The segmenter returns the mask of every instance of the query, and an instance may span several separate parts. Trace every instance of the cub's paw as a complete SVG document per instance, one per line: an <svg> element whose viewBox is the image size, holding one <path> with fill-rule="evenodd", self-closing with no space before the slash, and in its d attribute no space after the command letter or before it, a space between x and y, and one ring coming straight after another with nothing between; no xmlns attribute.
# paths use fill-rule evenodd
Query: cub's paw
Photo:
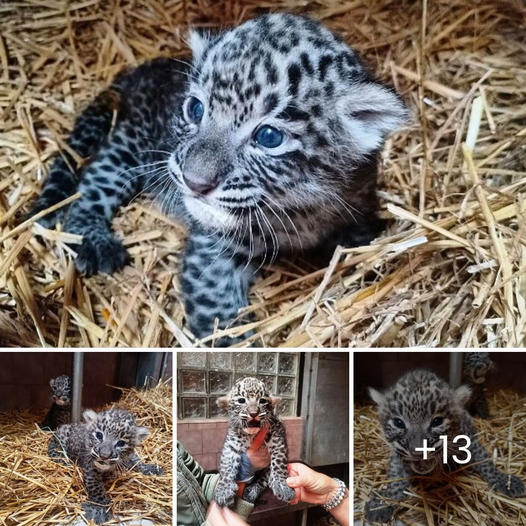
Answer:
<svg viewBox="0 0 526 526"><path fill-rule="evenodd" d="M389 506L385 505L383 501L375 496L373 496L365 506L365 517L367 521L375 523L381 523L388 522L392 518L396 508L395 506Z"/></svg>
<svg viewBox="0 0 526 526"><path fill-rule="evenodd" d="M512 475L508 475L504 473L500 473L498 479L495 484L492 485L493 489L501 493L510 497L520 497L526 494L525 486L522 480L516 476Z"/></svg>
<svg viewBox="0 0 526 526"><path fill-rule="evenodd" d="M274 480L270 486L275 496L279 499L285 502L289 502L295 498L295 491L286 484L285 480Z"/></svg>
<svg viewBox="0 0 526 526"><path fill-rule="evenodd" d="M229 507L234 504L235 496L238 488L236 483L232 482L219 480L216 486L214 494L214 499L220 507Z"/></svg>
<svg viewBox="0 0 526 526"><path fill-rule="evenodd" d="M141 467L141 473L145 474L146 475L155 475L159 476L163 474L163 471L161 467L154 464L146 464Z"/></svg>
<svg viewBox="0 0 526 526"><path fill-rule="evenodd" d="M106 507L89 502L86 502L82 504L86 519L92 520L97 524L102 524L108 521L112 518L111 513L108 512Z"/></svg>
<svg viewBox="0 0 526 526"><path fill-rule="evenodd" d="M92 230L84 234L82 244L72 248L78 253L74 263L79 271L87 275L98 273L110 274L123 267L128 263L129 259L128 253L120 241L115 238L109 231Z"/></svg>

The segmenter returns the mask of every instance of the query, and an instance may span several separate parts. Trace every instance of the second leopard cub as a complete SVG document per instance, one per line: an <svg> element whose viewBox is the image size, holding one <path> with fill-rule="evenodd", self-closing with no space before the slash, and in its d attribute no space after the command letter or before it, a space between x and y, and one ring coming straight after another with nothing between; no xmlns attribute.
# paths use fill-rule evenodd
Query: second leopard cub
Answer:
<svg viewBox="0 0 526 526"><path fill-rule="evenodd" d="M40 426L42 428L48 430L55 430L61 425L69 423L71 420L71 383L70 378L66 375L62 375L58 377L50 380L49 384L51 388L52 401L53 401L52 405Z"/></svg>
<svg viewBox="0 0 526 526"><path fill-rule="evenodd" d="M84 423L65 425L60 426L51 439L49 445L49 456L57 462L63 463L64 456L77 463L82 471L84 483L89 501L82 504L86 518L94 520L97 525L112 519L108 509L111 502L105 491L104 482L105 476L113 472L131 469L147 475L162 475L162 470L158 465L142 463L133 450L149 435L148 429L137 425L131 413L117 407L98 413L88 409L83 413Z"/></svg>
<svg viewBox="0 0 526 526"><path fill-rule="evenodd" d="M385 436L391 447L391 456L387 476L388 482L372 495L365 508L365 518L371 522L388 522L396 511L396 506L392 501L404 500L411 475L426 475L440 469L449 470L461 466L453 459L454 454L462 462L466 457L466 441L463 439L454 444L453 439L459 435L466 435L470 442L468 446L471 458L468 463L488 484L492 489L510 497L518 497L525 494L525 486L518 477L504 473L496 467L485 448L478 442L477 431L465 406L470 397L470 389L465 385L453 390L448 384L433 373L425 370L415 370L409 372L399 379L392 387L381 393L372 388L368 391L378 407L378 416ZM422 448L425 439L428 447L434 447L435 451L428 451L426 461L416 448ZM440 438L441 434L447 436L447 464L443 464L443 442Z"/></svg>
<svg viewBox="0 0 526 526"><path fill-rule="evenodd" d="M232 505L238 489L236 479L242 456L249 448L255 436L262 427L269 427L265 439L265 444L268 449L271 459L269 468L258 472L252 482L244 488L243 500L254 503L265 488L270 487L276 497L283 501L291 501L296 493L286 484L288 451L285 428L274 412L276 406L280 399L271 395L262 381L251 377L247 377L236 382L229 394L218 399L218 405L228 408L229 425L221 457L219 472L220 476L214 494L214 500L223 507Z"/></svg>

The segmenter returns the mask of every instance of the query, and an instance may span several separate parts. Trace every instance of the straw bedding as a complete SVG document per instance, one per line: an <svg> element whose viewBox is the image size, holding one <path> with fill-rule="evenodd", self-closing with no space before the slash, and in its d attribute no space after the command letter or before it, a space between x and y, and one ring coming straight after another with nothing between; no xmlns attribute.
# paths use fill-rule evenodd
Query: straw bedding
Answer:
<svg viewBox="0 0 526 526"><path fill-rule="evenodd" d="M449 475L426 477L410 486L411 496L400 505L402 510L397 518L412 526L466 526L475 523L486 526L526 526L526 498L512 499L489 490L485 481L475 474L463 470ZM500 469L518 476L526 482L526 398L505 390L494 393L489 399L491 416L488 420L475 419L479 440L487 449ZM377 488L385 481L389 455L389 448L384 439L373 407L368 405L355 408L354 427L354 497L355 519L361 524L363 506L368 499L372 489Z"/></svg>
<svg viewBox="0 0 526 526"><path fill-rule="evenodd" d="M526 9L520 0L444 0L432 2L377 0L260 1L154 0L22 1L0 5L3 33L0 39L0 119L4 124L0 139L0 307L10 315L6 324L15 323L32 334L20 338L19 344L86 346L104 345L135 346L189 345L196 342L185 329L177 273L185 232L149 202L137 199L115 218L114 226L131 253L131 265L112 276L79 277L69 261L68 234L44 230L36 224L19 224L41 185L54 152L65 147L64 140L78 111L123 68L160 54L179 57L188 52L183 37L189 25L212 28L229 26L272 8L311 15L338 32L362 54L380 77L396 86L413 110L413 122L389 140L384 154L380 193L383 217L389 220L387 231L369 247L337 250L327 269L314 269L302 261L266 269L263 279L253 286L250 311L256 314L250 343L272 346L524 346L526 317L526 257L524 221L526 90ZM45 248L36 241L35 233L47 239Z"/></svg>
<svg viewBox="0 0 526 526"><path fill-rule="evenodd" d="M46 456L50 433L39 429L36 423L42 420L42 412L21 411L0 414L0 427L3 435L0 440L0 525L30 524L49 525L77 523L83 524L81 504L87 499L83 486L79 468L71 464L65 466L54 463ZM143 461L160 465L165 473L160 477L150 477L135 473L125 473L114 479L106 487L113 504L112 513L125 521L145 519L156 525L172 525L172 390L170 386L160 384L151 390L123 389L123 395L117 405L131 411L139 424L148 427L150 435L136 451ZM116 520L109 524L118 524Z"/></svg>

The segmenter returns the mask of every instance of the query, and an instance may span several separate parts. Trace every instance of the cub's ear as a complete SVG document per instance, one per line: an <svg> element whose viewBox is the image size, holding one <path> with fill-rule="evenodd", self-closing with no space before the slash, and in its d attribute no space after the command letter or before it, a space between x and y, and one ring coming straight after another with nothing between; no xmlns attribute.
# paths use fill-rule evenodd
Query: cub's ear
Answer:
<svg viewBox="0 0 526 526"><path fill-rule="evenodd" d="M453 401L461 407L464 407L469 400L471 396L471 391L470 386L462 385L453 391Z"/></svg>
<svg viewBox="0 0 526 526"><path fill-rule="evenodd" d="M88 409L83 412L83 417L84 421L88 424L95 422L97 419L97 414L95 411Z"/></svg>
<svg viewBox="0 0 526 526"><path fill-rule="evenodd" d="M270 396L269 398L271 403L272 408L275 409L281 400L281 397L274 396Z"/></svg>
<svg viewBox="0 0 526 526"><path fill-rule="evenodd" d="M194 65L195 64L199 63L203 57L205 51L213 40L216 38L208 32L201 31L193 29L189 31L188 40L192 53Z"/></svg>
<svg viewBox="0 0 526 526"><path fill-rule="evenodd" d="M137 427L136 430L136 434L135 445L139 444L150 434L149 430L145 427Z"/></svg>
<svg viewBox="0 0 526 526"><path fill-rule="evenodd" d="M49 382L50 387L52 387L52 389L55 385L55 380L53 379L52 378Z"/></svg>
<svg viewBox="0 0 526 526"><path fill-rule="evenodd" d="M380 392L373 388L369 387L368 390L369 395L372 400L380 407L382 407L386 405L386 399L384 395Z"/></svg>
<svg viewBox="0 0 526 526"><path fill-rule="evenodd" d="M341 115L344 126L347 130L356 152L360 155L367 155L381 147L387 135L407 122L410 113L402 100L392 89L375 82L359 82L354 83L342 100L338 101L337 114Z"/></svg>
<svg viewBox="0 0 526 526"><path fill-rule="evenodd" d="M221 396L223 397L219 397L216 401L216 405L220 408L225 409L227 409L229 401L229 397L227 396Z"/></svg>

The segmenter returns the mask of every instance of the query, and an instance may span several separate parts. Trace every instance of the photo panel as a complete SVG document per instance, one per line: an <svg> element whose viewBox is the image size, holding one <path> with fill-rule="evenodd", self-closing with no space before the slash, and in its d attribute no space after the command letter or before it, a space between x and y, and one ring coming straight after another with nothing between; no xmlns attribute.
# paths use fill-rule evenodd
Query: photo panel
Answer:
<svg viewBox="0 0 526 526"><path fill-rule="evenodd" d="M354 420L353 425L354 465L354 524L406 524L422 526L450 524L471 525L476 516L482 524L513 526L526 524L525 508L526 454L526 351L467 352L382 352L354 352Z"/></svg>
<svg viewBox="0 0 526 526"><path fill-rule="evenodd" d="M349 517L348 487L349 483L350 393L349 375L350 355L348 351L320 352L262 351L178 351L176 356L177 386L177 525L191 525L211 514L220 525L224 519L229 524L226 508L231 508L240 524L285 526L299 524L323 524L332 516L319 505L334 494L340 499L331 513L336 513L345 508ZM316 503L304 493L299 500L300 486L296 491L289 486L294 478L302 483L306 472L328 485ZM253 474L247 475L244 469L247 456L251 465L254 444L269 455ZM201 507L190 504L200 501ZM214 502L221 505L216 511Z"/></svg>
<svg viewBox="0 0 526 526"><path fill-rule="evenodd" d="M110 351L88 352L5 352L0 352L0 515L1 524L76 525L87 524L90 519L99 524L104 523L149 526L172 525L173 513L172 471L173 352L118 352Z"/></svg>

